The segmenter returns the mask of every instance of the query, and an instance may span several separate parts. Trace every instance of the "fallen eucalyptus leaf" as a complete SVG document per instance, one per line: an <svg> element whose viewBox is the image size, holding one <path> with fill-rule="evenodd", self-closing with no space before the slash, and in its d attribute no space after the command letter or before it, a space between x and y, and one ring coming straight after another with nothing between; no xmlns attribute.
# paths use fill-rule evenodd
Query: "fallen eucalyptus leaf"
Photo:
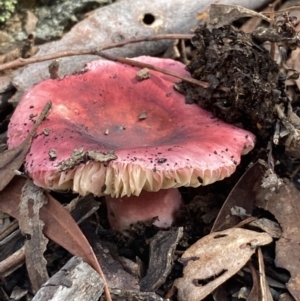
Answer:
<svg viewBox="0 0 300 301"><path fill-rule="evenodd" d="M174 284L178 291L178 301L197 301L201 300L213 291L220 285L239 271L247 262L258 246L269 244L272 240L271 236L266 233L260 233L253 231L237 228L233 228L218 232L214 232L202 238L189 248L185 252L180 260L184 265L183 277L176 280Z"/></svg>
<svg viewBox="0 0 300 301"><path fill-rule="evenodd" d="M215 221L213 226L212 231L218 231L227 229L233 227L238 224L242 220L237 216L231 215L231 209L235 207L240 207L244 209L247 214L252 214L254 200L255 198L255 191L259 186L261 179L263 175L263 170L259 163L255 163L245 172L231 191L229 195L223 205Z"/></svg>

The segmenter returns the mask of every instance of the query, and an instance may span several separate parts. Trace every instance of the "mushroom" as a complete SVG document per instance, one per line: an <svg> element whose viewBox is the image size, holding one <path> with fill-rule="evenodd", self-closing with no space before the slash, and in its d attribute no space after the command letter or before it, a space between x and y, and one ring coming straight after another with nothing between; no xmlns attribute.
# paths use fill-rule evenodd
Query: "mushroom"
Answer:
<svg viewBox="0 0 300 301"><path fill-rule="evenodd" d="M71 189L81 195L92 193L97 196L106 195L110 223L114 228L123 229L133 222L158 216L156 224L163 227L171 226L174 214L181 206L181 196L176 188L183 186L197 187L215 182L231 175L240 161L241 154L246 154L254 147L255 137L251 133L220 121L195 104L186 104L184 96L173 89L175 78L150 70L150 77L143 80L136 78L137 68L110 61L100 60L89 63L83 72L60 79L48 79L33 87L24 94L11 119L8 130L8 144L10 148L16 147L24 140L34 124L36 117L47 101L52 100L52 111L38 129L25 162L25 169L36 185L47 189L60 190ZM188 76L183 64L169 59L162 59L143 56L134 59Z"/></svg>

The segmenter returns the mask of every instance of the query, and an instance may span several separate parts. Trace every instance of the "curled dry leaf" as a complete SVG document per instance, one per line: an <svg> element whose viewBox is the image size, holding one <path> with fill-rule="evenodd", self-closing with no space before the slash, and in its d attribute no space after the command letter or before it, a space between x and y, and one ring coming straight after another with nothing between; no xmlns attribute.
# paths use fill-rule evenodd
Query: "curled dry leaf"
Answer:
<svg viewBox="0 0 300 301"><path fill-rule="evenodd" d="M210 7L209 15L210 19L210 23L215 26L220 27L231 24L233 22L241 18L246 17L258 17L270 23L271 22L269 18L260 13L258 13L254 11L241 6L236 5L216 4L212 4Z"/></svg>
<svg viewBox="0 0 300 301"><path fill-rule="evenodd" d="M263 245L269 244L272 240L271 236L266 233L260 233L248 230L236 228L232 228L224 231L212 233L199 240L187 250L182 256L181 261L184 265L184 276L178 279L174 282L174 286L178 289L178 301L197 301L201 300L228 279L239 271L247 262L255 251L256 247Z"/></svg>
<svg viewBox="0 0 300 301"><path fill-rule="evenodd" d="M234 187L231 191L229 195L223 205L215 221L213 226L212 231L218 231L227 229L235 226L240 222L240 218L231 214L231 209L236 206L243 208L247 214L252 214L253 207L254 203L256 186L260 187L259 186L261 179L263 175L263 171L259 163L256 163L247 170Z"/></svg>
<svg viewBox="0 0 300 301"><path fill-rule="evenodd" d="M249 226L254 227L255 231L256 229L260 229L265 232L270 234L273 238L279 239L281 237L282 233L282 231L278 223L273 221L266 218L261 218L249 223Z"/></svg>
<svg viewBox="0 0 300 301"><path fill-rule="evenodd" d="M39 117L36 121L33 128L29 133L26 139L18 146L12 149L7 150L0 154L0 191L2 191L6 186L13 178L15 175L15 170L17 170L21 167L28 152L31 144L32 139L36 132L38 127L47 115L51 107L51 102L47 102L44 107Z"/></svg>

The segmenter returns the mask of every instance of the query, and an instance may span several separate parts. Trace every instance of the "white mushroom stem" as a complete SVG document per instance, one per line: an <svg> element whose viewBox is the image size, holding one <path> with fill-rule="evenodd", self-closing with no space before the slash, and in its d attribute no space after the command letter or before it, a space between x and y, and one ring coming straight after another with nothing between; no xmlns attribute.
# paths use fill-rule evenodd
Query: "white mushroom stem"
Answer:
<svg viewBox="0 0 300 301"><path fill-rule="evenodd" d="M157 192L153 192L143 191L139 196L135 196L115 198L108 196L106 198L108 217L111 227L116 230L123 230L129 228L130 225L140 221L147 221L157 217L157 219L153 224L161 228L166 228L172 225L176 213L180 208L182 204L182 200L180 192L176 189L163 189Z"/></svg>

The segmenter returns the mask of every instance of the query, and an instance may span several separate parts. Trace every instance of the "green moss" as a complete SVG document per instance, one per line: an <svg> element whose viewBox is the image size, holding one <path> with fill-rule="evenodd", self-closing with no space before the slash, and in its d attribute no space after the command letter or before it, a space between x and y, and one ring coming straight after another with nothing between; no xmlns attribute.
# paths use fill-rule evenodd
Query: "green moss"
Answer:
<svg viewBox="0 0 300 301"><path fill-rule="evenodd" d="M2 0L0 6L0 23L5 23L11 16L14 12L16 7L17 1L18 0Z"/></svg>

